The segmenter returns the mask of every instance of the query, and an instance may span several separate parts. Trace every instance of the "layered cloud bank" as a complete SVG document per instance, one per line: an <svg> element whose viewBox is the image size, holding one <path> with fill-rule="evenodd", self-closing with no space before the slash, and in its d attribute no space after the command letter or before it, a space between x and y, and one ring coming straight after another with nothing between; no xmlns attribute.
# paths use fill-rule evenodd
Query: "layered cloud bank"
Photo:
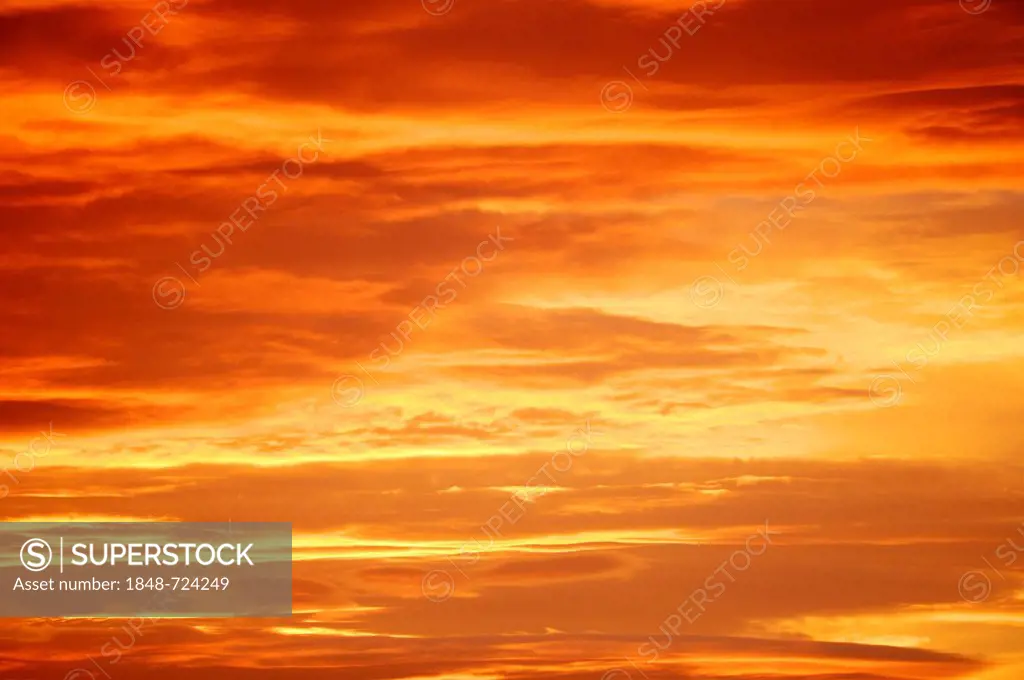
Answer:
<svg viewBox="0 0 1024 680"><path fill-rule="evenodd" d="M325 2L13 0L1 8L0 226L0 518L294 522L295 617L291 619L148 621L138 629L118 620L14 621L0 624L0 678L354 678L894 678L1016 679L1024 668L1021 556L1024 287L1022 9L1010 0L917 1L729 0L689 4L659 0L389 0L346 6Z"/></svg>

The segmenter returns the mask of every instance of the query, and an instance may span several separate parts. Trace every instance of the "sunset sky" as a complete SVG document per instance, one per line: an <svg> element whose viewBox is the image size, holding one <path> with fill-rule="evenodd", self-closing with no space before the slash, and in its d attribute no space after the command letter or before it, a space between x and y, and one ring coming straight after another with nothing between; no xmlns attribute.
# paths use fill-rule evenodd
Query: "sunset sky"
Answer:
<svg viewBox="0 0 1024 680"><path fill-rule="evenodd" d="M132 644L120 619L0 619L0 680L660 680L670 678L753 680L1018 680L1024 676L1024 432L1024 4L1019 0L707 0L691 9L688 0L0 0L0 517L5 521L280 521L293 523L293 617L276 619L180 619L149 622ZM698 589L715 591L698 616L679 618ZM124 647L116 661L100 651L118 635Z"/></svg>

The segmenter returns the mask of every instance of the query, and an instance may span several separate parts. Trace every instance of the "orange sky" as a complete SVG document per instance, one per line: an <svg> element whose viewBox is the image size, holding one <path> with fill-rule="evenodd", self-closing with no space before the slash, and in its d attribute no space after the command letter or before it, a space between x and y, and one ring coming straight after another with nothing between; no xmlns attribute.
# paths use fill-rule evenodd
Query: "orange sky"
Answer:
<svg viewBox="0 0 1024 680"><path fill-rule="evenodd" d="M0 295L0 517L6 520L292 521L295 530L293 618L150 621L131 645L121 620L0 620L0 679L380 680L731 678L1013 680L1024 676L1023 395L1024 207L1024 6L1017 0L710 0L698 7L671 0L287 0L4 0L0 5ZM686 603L696 590L716 591L698 617ZM128 648L115 660L103 651L118 636Z"/></svg>

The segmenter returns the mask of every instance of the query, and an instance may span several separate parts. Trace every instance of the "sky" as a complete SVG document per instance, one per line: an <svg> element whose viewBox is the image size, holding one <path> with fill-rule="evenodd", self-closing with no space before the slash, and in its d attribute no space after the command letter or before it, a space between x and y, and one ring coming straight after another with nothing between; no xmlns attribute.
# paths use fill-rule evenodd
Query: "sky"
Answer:
<svg viewBox="0 0 1024 680"><path fill-rule="evenodd" d="M0 7L0 517L5 521L283 521L293 525L293 617L150 620L130 631L127 619L0 619L0 679L81 680L321 680L660 680L669 678L751 680L1009 680L1024 677L1024 428L1023 286L1024 6L1017 0L593 0L288 0L2 0Z"/></svg>

